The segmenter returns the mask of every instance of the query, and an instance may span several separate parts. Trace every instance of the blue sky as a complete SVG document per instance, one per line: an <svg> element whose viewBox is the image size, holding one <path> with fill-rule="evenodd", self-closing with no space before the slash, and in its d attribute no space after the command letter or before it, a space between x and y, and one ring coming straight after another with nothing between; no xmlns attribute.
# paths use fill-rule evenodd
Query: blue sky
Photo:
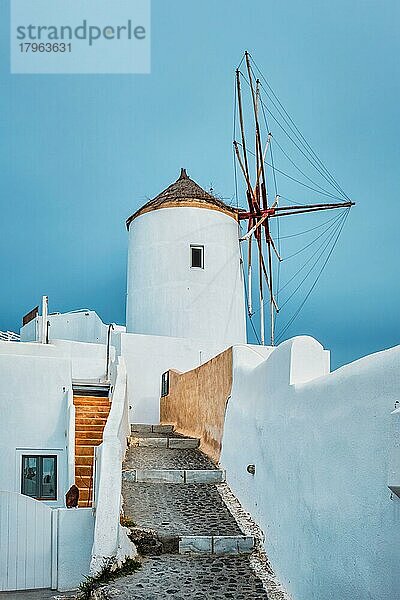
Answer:
<svg viewBox="0 0 400 600"><path fill-rule="evenodd" d="M398 64L400 4L393 0L311 1L278 3L264 0L250 3L228 0L193 2L152 0L152 75L9 75L8 8L4 0L0 6L0 122L1 284L0 329L18 330L22 315L38 302L42 294L48 293L51 311L64 311L85 307L96 309L104 321L124 322L127 235L123 221L146 200L175 180L182 165L197 182L227 198L234 196L232 149L233 73L245 48L250 51L293 118L357 206L352 210L335 253L312 295L287 335L311 334L332 351L333 366L399 343L399 285L398 253L400 134L399 106L400 76Z"/></svg>

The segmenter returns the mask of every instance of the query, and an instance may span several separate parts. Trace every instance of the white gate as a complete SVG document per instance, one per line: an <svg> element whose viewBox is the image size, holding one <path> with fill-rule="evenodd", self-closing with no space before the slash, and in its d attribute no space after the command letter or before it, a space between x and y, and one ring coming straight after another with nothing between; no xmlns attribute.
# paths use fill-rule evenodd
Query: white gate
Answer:
<svg viewBox="0 0 400 600"><path fill-rule="evenodd" d="M0 591L42 588L57 588L57 513L43 503L21 494L7 491L0 491Z"/></svg>

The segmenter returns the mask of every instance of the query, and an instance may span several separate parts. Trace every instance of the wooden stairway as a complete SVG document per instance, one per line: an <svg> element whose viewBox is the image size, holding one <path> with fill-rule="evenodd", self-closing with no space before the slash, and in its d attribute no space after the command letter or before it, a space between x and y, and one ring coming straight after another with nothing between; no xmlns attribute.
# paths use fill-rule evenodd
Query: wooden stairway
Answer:
<svg viewBox="0 0 400 600"><path fill-rule="evenodd" d="M92 505L93 484L94 447L102 444L103 432L107 420L111 405L108 397L74 395L75 415L75 483L79 489L79 507L87 507Z"/></svg>

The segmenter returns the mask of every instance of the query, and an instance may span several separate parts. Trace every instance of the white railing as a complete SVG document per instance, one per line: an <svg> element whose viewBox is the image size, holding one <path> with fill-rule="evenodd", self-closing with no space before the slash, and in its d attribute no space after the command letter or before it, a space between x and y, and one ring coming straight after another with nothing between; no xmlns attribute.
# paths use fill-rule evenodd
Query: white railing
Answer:
<svg viewBox="0 0 400 600"><path fill-rule="evenodd" d="M101 570L105 559L115 557L117 562L136 555L136 549L127 536L126 530L120 524L122 471L122 462L124 458L130 430L126 390L126 368L123 360L120 356L117 364L114 363L111 375L111 382L115 382L113 388L111 410L103 434L103 442L97 449L94 487L95 523L91 565L91 572L95 574Z"/></svg>
<svg viewBox="0 0 400 600"><path fill-rule="evenodd" d="M20 335L14 332L10 331L6 331L4 332L0 331L0 341L20 341Z"/></svg>

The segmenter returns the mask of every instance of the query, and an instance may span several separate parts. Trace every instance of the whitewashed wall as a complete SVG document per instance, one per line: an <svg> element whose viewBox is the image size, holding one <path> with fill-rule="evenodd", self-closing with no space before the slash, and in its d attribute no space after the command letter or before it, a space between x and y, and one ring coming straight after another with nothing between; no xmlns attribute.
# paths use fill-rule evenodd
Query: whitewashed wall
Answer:
<svg viewBox="0 0 400 600"><path fill-rule="evenodd" d="M47 454L58 454L58 501L47 503L52 506L63 506L65 493L68 483L68 465L66 433L68 428L67 409L69 397L72 392L71 365L67 359L38 356L0 355L0 489L10 491L21 492L21 454L41 450Z"/></svg>
<svg viewBox="0 0 400 600"><path fill-rule="evenodd" d="M136 556L136 548L128 538L126 528L120 526L122 473L122 462L125 456L130 430L126 389L126 366L122 357L112 372L112 380L113 390L111 408L104 431L102 444L96 449L94 497L95 509L95 522L93 548L91 554L91 571L95 574L101 571L106 558L116 558L118 562L122 562L125 558Z"/></svg>
<svg viewBox="0 0 400 600"><path fill-rule="evenodd" d="M93 541L94 523L94 511L90 508L69 509L63 508L57 509L58 527L58 552L57 567L58 571L57 584L58 591L66 591L76 589L79 585L90 572L90 567L91 553Z"/></svg>
<svg viewBox="0 0 400 600"><path fill-rule="evenodd" d="M66 313L52 314L48 316L49 328L49 341L58 339L65 340L78 341L90 343L106 343L107 337L107 325L105 325L95 311L89 310L84 310ZM39 316L20 329L21 341L37 341L39 332L41 327L41 317Z"/></svg>
<svg viewBox="0 0 400 600"><path fill-rule="evenodd" d="M48 503L55 506L63 506L65 493L74 477L74 468L73 455L70 450L74 451L74 437L72 397L72 379L97 382L104 379L106 368L106 349L104 345L66 341L56 341L50 344L11 342L0 342L0 449L4 460L0 461L0 489L20 492L20 464L22 455L28 450L38 452L45 449L47 454L51 452L58 456L59 500L55 503ZM72 448L67 446L72 439ZM116 352L112 349L112 359Z"/></svg>
<svg viewBox="0 0 400 600"><path fill-rule="evenodd" d="M327 358L318 342L310 338L296 338L279 346L265 362L243 347L234 350L234 378L232 396L228 404L220 465L227 469L228 482L244 506L262 527L266 537L265 546L273 567L282 582L296 600L385 600L399 597L400 584L400 499L388 489L389 452L392 446L390 425L391 413L400 397L400 347L372 355L327 375ZM245 471L248 464L256 464L255 477Z"/></svg>
<svg viewBox="0 0 400 600"><path fill-rule="evenodd" d="M57 547L55 543L53 534L57 524L54 518L56 512L50 507L43 503L17 492L0 490L0 596L2 591L20 590L36 588L55 588L57 584L57 571L55 567L57 563Z"/></svg>
<svg viewBox="0 0 400 600"><path fill-rule="evenodd" d="M113 336L113 343L125 361L127 370L127 385L128 403L131 407L130 418L130 423L159 423L159 402L161 390L161 377L164 372L170 369L175 369L183 372L196 367L205 362L220 352L220 345L216 343L178 338L123 333Z"/></svg>
<svg viewBox="0 0 400 600"><path fill-rule="evenodd" d="M57 510L58 536L58 550L57 571L58 589L62 591L75 588L89 574L94 528L94 515L92 509L65 510L65 494L74 480L74 409L72 403L72 375L80 379L92 379L105 374L105 346L95 344L57 341L51 344L0 342L0 490L21 492L21 462L23 454L57 454L57 500L42 502Z"/></svg>
<svg viewBox="0 0 400 600"><path fill-rule="evenodd" d="M0 355L18 355L60 358L64 358L70 361L72 372L72 378L76 380L83 380L97 382L104 379L106 371L107 350L105 344L86 343L73 341L55 340L49 344L44 344L32 342L0 342ZM115 351L112 347L111 352L111 359L114 360L115 356Z"/></svg>
<svg viewBox="0 0 400 600"><path fill-rule="evenodd" d="M219 211L192 207L165 208L140 215L130 224L129 233L127 299L127 332L132 333L214 341L222 351L233 344L246 342L244 297L243 281L241 272L237 222L231 217ZM204 269L192 269L190 265L190 244L204 245Z"/></svg>
<svg viewBox="0 0 400 600"><path fill-rule="evenodd" d="M74 341L54 340L52 343L56 349L58 355L70 359L72 367L72 376L74 380L93 382L100 381L104 381L107 368L107 348L105 344L86 343ZM115 360L115 352L114 348L110 348L110 357L111 361Z"/></svg>

